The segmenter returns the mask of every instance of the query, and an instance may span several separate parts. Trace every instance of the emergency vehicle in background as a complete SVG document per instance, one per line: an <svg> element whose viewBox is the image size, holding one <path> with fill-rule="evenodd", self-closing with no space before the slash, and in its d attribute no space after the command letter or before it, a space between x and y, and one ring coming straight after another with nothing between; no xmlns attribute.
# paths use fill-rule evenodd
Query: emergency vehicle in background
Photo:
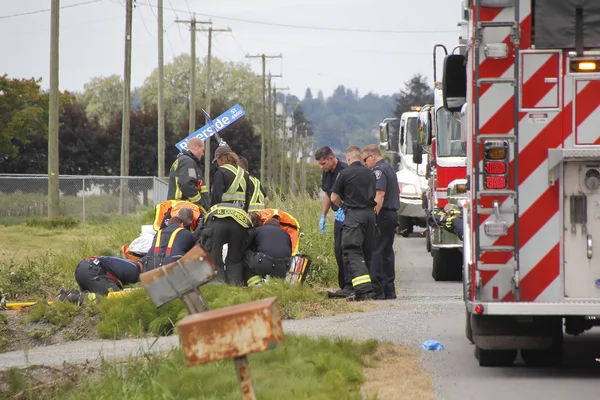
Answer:
<svg viewBox="0 0 600 400"><path fill-rule="evenodd" d="M432 256L432 277L437 281L462 280L463 258L462 252L463 246L461 238L440 224L436 214L440 213L445 214L444 210L447 205L461 207L457 202L466 197L466 159L465 150L461 137L460 113L447 111L443 106L442 85L437 80L437 50L441 49L448 55L447 47L439 44L433 47L434 104L424 106L419 114L419 136L418 145L423 147L425 152L431 155L430 161L427 165L427 175L429 191L425 192L422 199L422 206L430 217L426 232L426 247ZM457 51L464 52L466 40L460 39L463 43L453 49L453 53Z"/></svg>
<svg viewBox="0 0 600 400"><path fill-rule="evenodd" d="M387 155L386 160L393 167L396 174L399 187L400 207L398 211L398 223L397 234L407 238L414 230L414 226L426 227L426 214L422 207L422 193L429 188L425 176L428 156L422 154L422 148L417 145L418 135L417 125L420 107L413 106L409 112L404 112L400 118L386 118L380 125L380 145L382 152Z"/></svg>
<svg viewBox="0 0 600 400"><path fill-rule="evenodd" d="M475 355L481 366L512 365L519 350L526 365L555 365L561 363L563 333L577 335L599 324L600 308L600 125L600 28L600 1L464 0L462 17L468 24L468 44L466 54L451 54L445 57L442 89L444 108L451 112L460 112L467 157L467 199L463 207L464 237L463 244L464 266L463 286L466 311L466 335L475 344Z"/></svg>

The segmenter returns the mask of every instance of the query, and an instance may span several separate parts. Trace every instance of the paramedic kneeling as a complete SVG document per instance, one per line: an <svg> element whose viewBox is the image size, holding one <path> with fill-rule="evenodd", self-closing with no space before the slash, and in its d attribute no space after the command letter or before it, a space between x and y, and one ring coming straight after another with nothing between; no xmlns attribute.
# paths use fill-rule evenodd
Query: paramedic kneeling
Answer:
<svg viewBox="0 0 600 400"><path fill-rule="evenodd" d="M123 286L137 283L142 270L140 264L121 258L109 256L94 256L81 260L74 271L75 279L81 290L102 295L108 295L109 292L114 292L122 290Z"/></svg>
<svg viewBox="0 0 600 400"><path fill-rule="evenodd" d="M184 219L179 216L169 219L168 226L158 231L153 240L148 252L140 261L144 267L145 272L174 262L190 251L197 241L197 237L186 228ZM184 212L184 208L180 214Z"/></svg>
<svg viewBox="0 0 600 400"><path fill-rule="evenodd" d="M276 278L285 278L288 270L292 254L292 244L290 236L287 232L280 227L279 221L275 218L270 218L265 223L265 225L255 228L250 235L248 249L245 253L244 258L244 262L245 266L244 273L248 286L253 286L259 284L266 275Z"/></svg>

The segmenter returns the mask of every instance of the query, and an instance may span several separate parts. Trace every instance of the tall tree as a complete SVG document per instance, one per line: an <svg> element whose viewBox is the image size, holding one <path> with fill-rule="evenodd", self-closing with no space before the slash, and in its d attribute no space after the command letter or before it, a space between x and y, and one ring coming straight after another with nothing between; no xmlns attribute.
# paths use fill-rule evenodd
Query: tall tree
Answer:
<svg viewBox="0 0 600 400"><path fill-rule="evenodd" d="M40 91L39 83L42 79L9 79L6 74L0 77L0 155L7 156L15 156L18 152L20 146L28 143L36 134L47 135L48 113L48 95Z"/></svg>
<svg viewBox="0 0 600 400"><path fill-rule="evenodd" d="M92 78L89 82L84 85L84 92L77 98L85 105L86 114L91 118L97 118L102 127L106 128L116 115L122 111L123 99L123 81L120 75L114 74L107 77L100 76Z"/></svg>
<svg viewBox="0 0 600 400"><path fill-rule="evenodd" d="M426 104L433 104L434 98L433 89L427 84L427 78L417 72L409 81L405 82L405 89L400 92L400 97L397 98L396 108L394 112L395 116L399 118L401 117L402 113L410 111L412 106L422 106Z"/></svg>

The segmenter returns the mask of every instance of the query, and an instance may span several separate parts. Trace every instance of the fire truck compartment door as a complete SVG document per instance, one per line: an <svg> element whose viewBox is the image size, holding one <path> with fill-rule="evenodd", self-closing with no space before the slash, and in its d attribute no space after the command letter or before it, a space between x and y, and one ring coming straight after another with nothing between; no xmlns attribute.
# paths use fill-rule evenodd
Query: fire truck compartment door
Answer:
<svg viewBox="0 0 600 400"><path fill-rule="evenodd" d="M520 80L521 100L521 110L554 109L559 108L559 103L560 95L559 90L560 56L560 51L523 51L521 54L522 67Z"/></svg>
<svg viewBox="0 0 600 400"><path fill-rule="evenodd" d="M600 298L600 161L582 161L564 162L564 189L564 261L565 297L582 299L589 298Z"/></svg>
<svg viewBox="0 0 600 400"><path fill-rule="evenodd" d="M600 92L600 79L587 78L583 79L577 77L574 82L574 100L573 98L574 110L573 121L577 145L596 145L600 144L600 131L598 127L600 124L600 108L597 97Z"/></svg>

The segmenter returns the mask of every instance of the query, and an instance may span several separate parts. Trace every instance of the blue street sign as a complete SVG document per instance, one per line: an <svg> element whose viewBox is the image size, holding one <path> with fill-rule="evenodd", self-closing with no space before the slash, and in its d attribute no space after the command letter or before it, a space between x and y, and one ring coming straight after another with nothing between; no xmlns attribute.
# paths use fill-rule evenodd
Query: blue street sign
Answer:
<svg viewBox="0 0 600 400"><path fill-rule="evenodd" d="M177 149L180 151L187 149L187 142L191 139L195 137L199 138L204 141L208 139L214 134L224 130L228 126L245 115L244 110L237 104L213 120L211 122L209 119L207 124L176 144Z"/></svg>

